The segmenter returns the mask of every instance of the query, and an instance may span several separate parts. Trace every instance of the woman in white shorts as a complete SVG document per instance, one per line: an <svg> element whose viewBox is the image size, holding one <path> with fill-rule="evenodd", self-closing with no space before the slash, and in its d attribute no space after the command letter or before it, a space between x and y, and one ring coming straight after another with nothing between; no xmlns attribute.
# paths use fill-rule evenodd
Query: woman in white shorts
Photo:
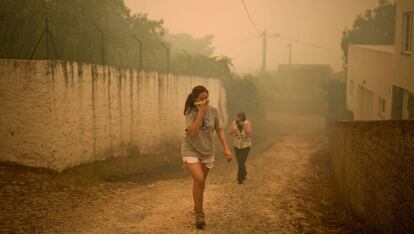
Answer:
<svg viewBox="0 0 414 234"><path fill-rule="evenodd" d="M223 129L223 123L216 108L209 105L208 96L208 90L203 86L196 86L188 96L185 105L184 111L186 128L185 129L185 134L181 149L182 158L185 166L192 176L193 180L193 193L194 209L196 216L196 224L197 228L203 229L205 225L205 221L203 209L203 195L205 187L205 182L209 171L214 165L215 148L213 142L213 135L215 131L223 146L225 156L229 162L232 158L232 154L227 142Z"/></svg>

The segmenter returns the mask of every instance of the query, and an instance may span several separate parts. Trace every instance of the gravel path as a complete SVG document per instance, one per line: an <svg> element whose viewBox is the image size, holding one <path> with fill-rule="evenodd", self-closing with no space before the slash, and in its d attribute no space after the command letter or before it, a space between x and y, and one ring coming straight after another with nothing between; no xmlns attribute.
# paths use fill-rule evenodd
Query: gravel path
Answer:
<svg viewBox="0 0 414 234"><path fill-rule="evenodd" d="M167 173L165 177L147 184L132 181L110 182L80 179L69 174L63 176L45 171L0 170L1 176L8 179L3 181L0 188L2 202L0 214L0 232L33 233L203 233L354 233L356 225L355 221L345 213L338 196L329 163L329 159L326 149L326 138L321 135L290 136L286 135L281 137L266 150L260 153L252 152L247 161L248 177L243 185L236 184L236 161L229 163L219 158L207 181L205 196L206 229L202 231L195 229L192 208L191 188L192 184L191 177L182 170L181 175L170 178Z"/></svg>

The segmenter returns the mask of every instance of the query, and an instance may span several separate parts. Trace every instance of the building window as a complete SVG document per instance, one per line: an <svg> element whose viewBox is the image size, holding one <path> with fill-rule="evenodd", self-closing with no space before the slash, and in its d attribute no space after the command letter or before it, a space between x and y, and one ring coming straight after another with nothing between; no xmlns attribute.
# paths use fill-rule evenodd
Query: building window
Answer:
<svg viewBox="0 0 414 234"><path fill-rule="evenodd" d="M385 99L384 99L381 97L379 97L378 106L378 113L381 118L385 118L385 106L386 102Z"/></svg>
<svg viewBox="0 0 414 234"><path fill-rule="evenodd" d="M403 44L402 49L403 47L403 53L411 53L412 49L412 36L413 18L413 13L412 11L410 12L404 12L403 15Z"/></svg>

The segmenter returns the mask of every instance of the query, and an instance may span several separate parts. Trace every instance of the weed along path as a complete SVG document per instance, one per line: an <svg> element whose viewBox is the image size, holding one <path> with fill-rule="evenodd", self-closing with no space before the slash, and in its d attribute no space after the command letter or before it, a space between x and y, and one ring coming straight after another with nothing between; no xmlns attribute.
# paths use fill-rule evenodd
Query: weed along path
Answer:
<svg viewBox="0 0 414 234"><path fill-rule="evenodd" d="M194 228L194 219L192 197L192 179L183 169L177 177L166 174L145 184L127 180L115 182L94 181L81 184L67 178L62 190L36 194L36 198L29 198L18 200L5 197L6 201L15 203L13 207L6 207L8 219L13 219L16 231L38 233L200 233L352 233L355 227L354 222L345 213L338 196L329 163L329 157L326 150L326 137L321 134L291 135L284 134L278 137L267 149L260 152L252 152L247 161L248 176L244 184L237 184L236 178L237 168L235 159L228 164L220 154L207 180L205 195L206 228L201 231ZM16 209L24 211L26 209L35 213L44 212L33 222L24 218ZM10 220L0 220L0 230L7 230L4 221L10 223ZM19 208L20 204L25 204L26 208ZM20 178L14 178L19 185Z"/></svg>

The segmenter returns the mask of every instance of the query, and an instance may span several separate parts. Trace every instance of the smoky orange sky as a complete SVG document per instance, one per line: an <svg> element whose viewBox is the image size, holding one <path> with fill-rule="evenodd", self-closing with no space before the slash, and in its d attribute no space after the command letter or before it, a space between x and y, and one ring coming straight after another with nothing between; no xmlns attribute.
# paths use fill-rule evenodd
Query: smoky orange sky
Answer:
<svg viewBox="0 0 414 234"><path fill-rule="evenodd" d="M342 55L340 44L342 33L345 27L351 28L355 17L359 14L364 14L367 9L375 8L378 4L378 0L244 0L247 8L255 24L260 31L266 30L268 34L277 34L281 35L267 40L267 70L276 70L279 64L288 63L289 59L288 39L292 39L292 63L301 64L330 64L334 70L338 71L342 69ZM232 58L235 66L235 71L240 73L258 71L262 63L262 40L258 32L251 24L245 11L241 0L125 0L125 4L130 8L132 13L147 13L150 19L163 19L165 26L170 33L187 33L197 38L209 34L214 35L213 45L216 49L214 55L226 55Z"/></svg>

